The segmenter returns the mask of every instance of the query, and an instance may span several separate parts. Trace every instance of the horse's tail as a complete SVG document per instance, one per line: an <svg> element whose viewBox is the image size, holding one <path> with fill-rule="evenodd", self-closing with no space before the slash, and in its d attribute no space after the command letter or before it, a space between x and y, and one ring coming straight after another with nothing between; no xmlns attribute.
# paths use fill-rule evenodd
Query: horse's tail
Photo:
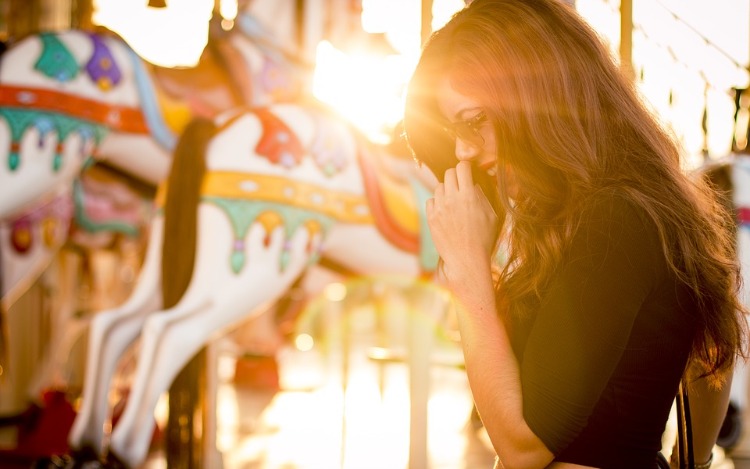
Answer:
<svg viewBox="0 0 750 469"><path fill-rule="evenodd" d="M200 187L204 176L207 144L216 132L216 127L210 119L196 118L186 126L176 145L167 182L166 195L164 203L164 233L162 255L162 283L163 305L166 309L177 303L187 288L192 275L196 249L197 229L197 211L200 195Z"/></svg>

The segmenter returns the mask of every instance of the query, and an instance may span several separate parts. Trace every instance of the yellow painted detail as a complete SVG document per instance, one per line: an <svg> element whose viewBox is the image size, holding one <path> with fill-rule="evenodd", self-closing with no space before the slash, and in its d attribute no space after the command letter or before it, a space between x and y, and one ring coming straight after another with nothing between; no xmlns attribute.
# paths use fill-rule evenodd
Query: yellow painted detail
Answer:
<svg viewBox="0 0 750 469"><path fill-rule="evenodd" d="M256 220L261 223L264 227L266 233L270 233L276 228L283 225L283 221L281 215L275 212L271 211L266 211L259 214Z"/></svg>
<svg viewBox="0 0 750 469"><path fill-rule="evenodd" d="M173 98L161 89L155 86L155 91L157 98L159 108L166 124L176 135L180 135L188 123L193 117L191 110L186 101Z"/></svg>
<svg viewBox="0 0 750 469"><path fill-rule="evenodd" d="M374 220L370 212L366 198L361 195L348 194L343 192L336 192L323 187L286 178L277 176L231 172L214 171L206 174L201 191L202 196L244 199L279 203L315 211L329 216L343 222L367 224L373 224Z"/></svg>
<svg viewBox="0 0 750 469"><path fill-rule="evenodd" d="M56 242L57 222L54 218L48 217L42 221L42 235L43 241L45 246L49 248L54 246Z"/></svg>
<svg viewBox="0 0 750 469"><path fill-rule="evenodd" d="M399 183L386 177L381 177L379 180L383 201L388 213L403 229L415 234L419 233L420 228L419 223L419 218L412 189L408 184Z"/></svg>

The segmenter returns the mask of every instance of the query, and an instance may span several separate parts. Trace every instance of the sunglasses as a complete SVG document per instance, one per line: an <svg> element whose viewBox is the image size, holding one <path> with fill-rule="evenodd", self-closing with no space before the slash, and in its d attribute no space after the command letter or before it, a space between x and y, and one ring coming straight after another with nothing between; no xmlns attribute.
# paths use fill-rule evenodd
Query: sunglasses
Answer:
<svg viewBox="0 0 750 469"><path fill-rule="evenodd" d="M468 119L452 122L448 122L443 128L449 137L454 140L458 138L465 142L477 147L482 147L485 142L484 138L481 133L481 128L488 120L486 113L483 111Z"/></svg>

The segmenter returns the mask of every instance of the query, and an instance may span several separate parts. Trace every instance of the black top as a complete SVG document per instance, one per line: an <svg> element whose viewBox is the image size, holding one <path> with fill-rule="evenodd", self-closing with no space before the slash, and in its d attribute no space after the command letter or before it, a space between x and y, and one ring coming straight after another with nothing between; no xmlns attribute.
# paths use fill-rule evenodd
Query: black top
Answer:
<svg viewBox="0 0 750 469"><path fill-rule="evenodd" d="M512 345L520 363L524 416L531 429L556 456L556 461L574 463L602 468L652 468L661 445L661 437L686 364L694 333L696 304L693 296L668 268L655 225L647 218L644 210L617 197L597 198L582 214L582 222L562 265L545 291L539 309L514 318L510 328Z"/></svg>

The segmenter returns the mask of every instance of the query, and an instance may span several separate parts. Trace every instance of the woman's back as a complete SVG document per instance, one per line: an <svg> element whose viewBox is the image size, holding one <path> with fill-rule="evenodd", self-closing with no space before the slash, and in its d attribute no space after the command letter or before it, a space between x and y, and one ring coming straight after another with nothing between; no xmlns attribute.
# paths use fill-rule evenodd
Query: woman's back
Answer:
<svg viewBox="0 0 750 469"><path fill-rule="evenodd" d="M689 356L695 332L696 301L688 288L680 282L668 267L655 226L640 208L616 195L596 198L583 212L581 224L560 267L545 290L535 311L512 318L511 339L520 364L525 419L531 428L556 455L556 460L607 468L648 467L661 447L661 436Z"/></svg>

